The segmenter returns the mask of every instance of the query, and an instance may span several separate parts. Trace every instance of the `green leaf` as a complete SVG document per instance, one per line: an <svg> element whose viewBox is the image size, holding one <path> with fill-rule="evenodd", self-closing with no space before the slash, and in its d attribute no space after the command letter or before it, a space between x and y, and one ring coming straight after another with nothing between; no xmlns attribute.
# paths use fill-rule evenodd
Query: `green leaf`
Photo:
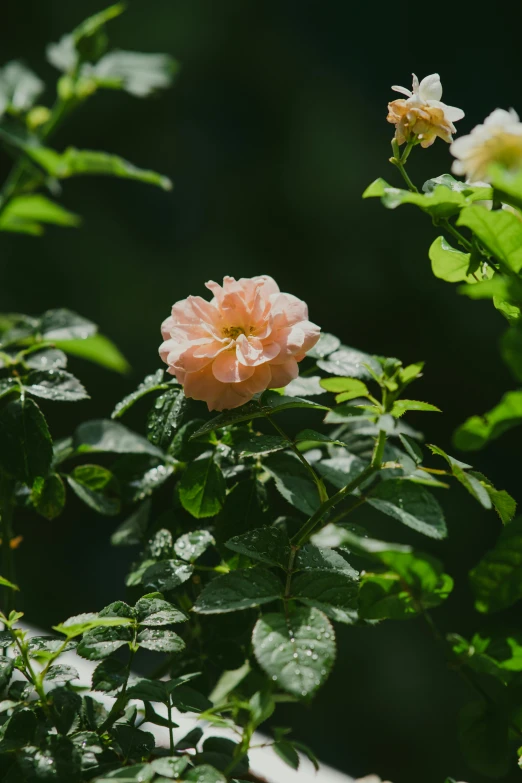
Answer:
<svg viewBox="0 0 522 783"><path fill-rule="evenodd" d="M82 634L87 633L94 629L99 628L113 627L132 624L129 618L118 616L109 616L101 617L94 613L84 613L79 615L68 618L65 622L53 627L54 630L65 635L69 638L73 638Z"/></svg>
<svg viewBox="0 0 522 783"><path fill-rule="evenodd" d="M288 384L284 389L285 395L293 397L303 397L320 395L325 393L325 391L320 384L320 376L299 376Z"/></svg>
<svg viewBox="0 0 522 783"><path fill-rule="evenodd" d="M462 210L456 225L469 227L481 242L499 261L506 269L518 273L522 267L522 222L513 214L504 210L489 211L482 206L475 205Z"/></svg>
<svg viewBox="0 0 522 783"><path fill-rule="evenodd" d="M37 370L33 371L23 379L23 382L26 392L34 396L54 401L63 401L74 402L90 398L80 381L72 374L62 369L51 369L49 370Z"/></svg>
<svg viewBox="0 0 522 783"><path fill-rule="evenodd" d="M439 184L426 193L418 193L392 187L384 180L380 178L372 183L363 194L363 198L379 197L386 208L393 209L403 204L413 204L434 217L442 218L457 214L468 202L463 193L452 189L443 184Z"/></svg>
<svg viewBox="0 0 522 783"><path fill-rule="evenodd" d="M135 512L122 523L111 536L111 544L115 546L130 546L140 544L143 540L148 523L150 512L150 501L146 500L139 505Z"/></svg>
<svg viewBox="0 0 522 783"><path fill-rule="evenodd" d="M160 593L154 593L142 597L137 603L135 607L139 624L148 627L155 627L183 622L187 620L186 615L175 606L162 598Z"/></svg>
<svg viewBox="0 0 522 783"><path fill-rule="evenodd" d="M416 464L422 463L424 456L421 448L418 443L414 439L409 436L405 434L400 433L399 438L403 446L408 455Z"/></svg>
<svg viewBox="0 0 522 783"><path fill-rule="evenodd" d="M46 478L38 477L33 484L31 492L31 501L37 512L47 519L52 520L61 514L65 505L65 488L61 477L55 473L51 473Z"/></svg>
<svg viewBox="0 0 522 783"><path fill-rule="evenodd" d="M429 608L437 606L447 598L453 587L453 581L443 570L442 563L431 556L412 552L389 551L378 555L378 559L389 567L389 571L382 573L364 573L361 578L361 586L359 594L359 612L364 619L391 619L398 620L407 619Z"/></svg>
<svg viewBox="0 0 522 783"><path fill-rule="evenodd" d="M177 758L175 757L160 757L151 761L151 766L156 773L170 779L178 779L182 774L188 765L189 761L187 756Z"/></svg>
<svg viewBox="0 0 522 783"><path fill-rule="evenodd" d="M472 451L481 449L490 441L496 439L505 432L522 423L522 390L505 393L499 404L482 416L472 416L459 426L454 435L453 440L456 447L464 451Z"/></svg>
<svg viewBox="0 0 522 783"><path fill-rule="evenodd" d="M194 783L226 783L226 778L223 774L213 767L207 764L203 764L192 768L185 774L184 781L191 781Z"/></svg>
<svg viewBox="0 0 522 783"><path fill-rule="evenodd" d="M439 447L432 444L427 444L432 453L442 456L450 466L452 474L484 508L489 509L493 506L490 495L480 479L486 479L478 474L466 472L471 466L459 461L449 455Z"/></svg>
<svg viewBox="0 0 522 783"><path fill-rule="evenodd" d="M149 440L155 445L164 449L168 449L181 422L183 417L186 405L186 400L182 389L172 389L160 395L155 401L154 405L149 414L147 424L147 431Z"/></svg>
<svg viewBox="0 0 522 783"><path fill-rule="evenodd" d="M66 341L54 340L56 347L61 349L67 353L72 355L92 362L113 371L123 374L128 373L130 369L130 365L114 343L104 336L100 334L95 334L84 339L71 339Z"/></svg>
<svg viewBox="0 0 522 783"><path fill-rule="evenodd" d="M128 665L125 661L120 661L114 658L107 658L97 665L92 675L92 689L96 691L101 691L109 695L115 695L123 686L128 678Z"/></svg>
<svg viewBox="0 0 522 783"><path fill-rule="evenodd" d="M185 534L178 538L174 545L174 551L177 556L183 560L193 563L210 547L215 545L215 539L209 531L205 530L197 530Z"/></svg>
<svg viewBox="0 0 522 783"><path fill-rule="evenodd" d="M76 467L73 471L72 475L66 477L68 484L78 497L87 505L102 515L111 516L117 515L120 510L120 502L118 498L109 496L107 492L113 479L112 473L107 469L97 465L82 465Z"/></svg>
<svg viewBox="0 0 522 783"><path fill-rule="evenodd" d="M48 310L43 314L40 325L40 332L45 339L52 342L74 340L83 340L90 337L96 333L97 327L94 323L72 311L63 308L59 309Z"/></svg>
<svg viewBox="0 0 522 783"><path fill-rule="evenodd" d="M117 723L112 727L111 732L122 751L125 758L135 761L147 760L155 746L154 735L150 733L123 723Z"/></svg>
<svg viewBox="0 0 522 783"><path fill-rule="evenodd" d="M288 537L280 528L272 527L265 527L256 529L235 537L226 542L227 548L269 565L287 568L291 551Z"/></svg>
<svg viewBox="0 0 522 783"><path fill-rule="evenodd" d="M0 399L12 393L20 394L21 390L20 385L17 379L13 378L4 378L0 380Z"/></svg>
<svg viewBox="0 0 522 783"><path fill-rule="evenodd" d="M321 385L325 390L333 392L337 394L336 401L339 403L360 397L368 397L369 391L365 383L357 379L353 378L336 377L332 378L321 379Z"/></svg>
<svg viewBox="0 0 522 783"><path fill-rule="evenodd" d="M322 460L315 465L317 471L335 487L341 489L362 473L367 468L367 463L355 455L345 452L346 455Z"/></svg>
<svg viewBox="0 0 522 783"><path fill-rule="evenodd" d="M165 89L170 86L178 68L176 61L170 55L142 53L129 51L113 50L101 58L89 72L89 76L93 76L100 87L118 87L137 97L146 97L161 89Z"/></svg>
<svg viewBox="0 0 522 783"><path fill-rule="evenodd" d="M51 682L58 684L66 683L79 678L79 673L74 667L63 664L57 664L51 666L48 670L45 676L45 680Z"/></svg>
<svg viewBox="0 0 522 783"><path fill-rule="evenodd" d="M227 495L223 508L217 518L214 533L218 546L222 547L226 541L235 535L241 534L247 530L262 526L267 522L266 514L267 510L267 495L265 486L253 475L235 485Z"/></svg>
<svg viewBox="0 0 522 783"><path fill-rule="evenodd" d="M160 390L168 389L168 385L164 380L164 371L160 369L154 373L146 376L142 383L140 383L136 390L131 393L118 403L112 413L110 418L115 419L120 417L134 405L139 399L152 392Z"/></svg>
<svg viewBox="0 0 522 783"><path fill-rule="evenodd" d="M470 576L471 583L476 599L476 609L481 612L492 612L507 608L517 601L522 597L522 517L518 517L503 529L495 545L471 571Z"/></svg>
<svg viewBox="0 0 522 783"><path fill-rule="evenodd" d="M378 484L371 492L366 501L373 507L421 533L430 537L438 539L444 538L447 534L447 530L443 512L438 502L431 493L419 484L400 479L389 479Z"/></svg>
<svg viewBox="0 0 522 783"><path fill-rule="evenodd" d="M492 187L484 184L476 185L456 179L448 174L443 174L439 176L428 180L422 185L422 191L426 193L432 192L438 185L443 185L453 191L464 193L470 200L492 200Z"/></svg>
<svg viewBox="0 0 522 783"><path fill-rule="evenodd" d="M9 588L13 590L18 591L19 587L5 578L5 577L0 576L0 586L8 587Z"/></svg>
<svg viewBox="0 0 522 783"><path fill-rule="evenodd" d="M53 456L52 447L52 442L45 418L34 401L28 398L22 398L9 402L0 413L0 461L5 471L31 486L38 476L46 476L49 470Z"/></svg>
<svg viewBox="0 0 522 783"><path fill-rule="evenodd" d="M473 476L485 489L489 496L494 507L503 523L507 524L514 518L517 506L516 502L506 490L497 490L486 477L481 474L474 471Z"/></svg>
<svg viewBox="0 0 522 783"><path fill-rule="evenodd" d="M282 594L282 584L269 570L259 567L249 569L237 570L217 577L204 587L192 610L201 614L212 614L236 611L254 607L277 600Z"/></svg>
<svg viewBox="0 0 522 783"><path fill-rule="evenodd" d="M141 577L141 583L161 592L172 590L187 581L191 576L193 572L193 566L183 561L174 559L170 559L154 563L148 566Z"/></svg>
<svg viewBox="0 0 522 783"><path fill-rule="evenodd" d="M326 444L331 444L343 446L346 445L341 441L335 440L324 434L311 429L304 429L295 436L295 442L315 443Z"/></svg>
<svg viewBox="0 0 522 783"><path fill-rule="evenodd" d="M85 633L76 650L79 655L90 660L99 660L107 657L121 647L132 641L132 634L129 628L123 627L99 627Z"/></svg>
<svg viewBox="0 0 522 783"><path fill-rule="evenodd" d="M42 146L34 146L24 145L24 152L49 175L58 179L63 179L79 175L107 175L134 180L157 186L166 191L172 190L172 183L170 179L153 171L139 168L119 156L99 151L81 150L71 147L67 148L64 153L59 153L52 149Z"/></svg>
<svg viewBox="0 0 522 783"><path fill-rule="evenodd" d="M146 439L136 434L118 422L100 419L86 422L80 425L74 435L73 444L78 453L90 453L94 452L105 453L140 454L149 454L156 457L163 457L163 452Z"/></svg>
<svg viewBox="0 0 522 783"><path fill-rule="evenodd" d="M146 628L138 633L137 641L141 647L151 650L168 653L179 652L185 648L185 643L178 635L169 629L157 628Z"/></svg>
<svg viewBox="0 0 522 783"><path fill-rule="evenodd" d="M64 369L67 365L67 356L60 350L53 348L45 348L25 354L23 358L24 364L32 369L39 370L43 370Z"/></svg>
<svg viewBox="0 0 522 783"><path fill-rule="evenodd" d="M314 359L324 358L338 349L342 342L335 336L326 332L322 332L318 341L313 348L308 351L307 356Z"/></svg>
<svg viewBox="0 0 522 783"><path fill-rule="evenodd" d="M333 665L336 651L334 631L326 616L315 608L302 607L295 610L287 617L282 613L272 613L264 615L258 620L254 629L252 640L255 655L261 667L277 686L300 698L310 696L324 683Z"/></svg>
<svg viewBox="0 0 522 783"><path fill-rule="evenodd" d="M373 379L372 372L378 375L381 375L381 368L379 364L372 356L352 348L345 346L341 346L340 348L329 355L328 358L318 360L317 364L324 372L339 376L369 380Z"/></svg>
<svg viewBox="0 0 522 783"><path fill-rule="evenodd" d="M401 399L394 402L391 412L393 416L398 418L408 411L424 411L441 412L439 408L431 404L422 401Z"/></svg>
<svg viewBox="0 0 522 783"><path fill-rule="evenodd" d="M298 770L300 762L299 756L292 743L286 740L281 740L273 744L273 749L278 756L289 766L293 769Z"/></svg>
<svg viewBox="0 0 522 783"><path fill-rule="evenodd" d="M317 410L328 410L330 409L317 403L297 397L288 397L273 390L269 390L263 393L259 400L253 400L238 408L223 413L212 419L200 428L192 435L192 439L212 431L243 421L247 421L295 408L305 408Z"/></svg>
<svg viewBox="0 0 522 783"><path fill-rule="evenodd" d="M308 569L293 578L291 585L291 596L307 606L317 608L333 620L351 625L358 620L357 608L358 584L351 574L341 571L333 571Z"/></svg>
<svg viewBox="0 0 522 783"><path fill-rule="evenodd" d="M317 487L310 477L309 473L297 457L289 453L274 454L266 459L263 464L267 471L273 476L277 489L288 502L303 513L309 516L314 513L320 504L320 500Z"/></svg>
<svg viewBox="0 0 522 783"><path fill-rule="evenodd" d="M500 165L493 165L488 173L491 178L492 185L496 192L496 196L501 200L513 205L519 209L522 205L522 178L518 169L514 171L507 169Z"/></svg>
<svg viewBox="0 0 522 783"><path fill-rule="evenodd" d="M14 669L14 659L1 654L0 659L0 687L2 690L7 687L11 679L12 674Z"/></svg>
<svg viewBox="0 0 522 783"><path fill-rule="evenodd" d="M16 197L10 200L5 207L0 217L0 230L23 233L32 233L38 235L44 232L40 223L47 223L61 226L76 227L81 223L81 218L40 194L31 194Z"/></svg>
<svg viewBox="0 0 522 783"><path fill-rule="evenodd" d="M358 572L346 561L342 555L328 548L321 548L312 544L307 544L300 548L294 563L294 571L306 570L334 572L338 572L346 574L353 580L358 579Z"/></svg>
<svg viewBox="0 0 522 783"><path fill-rule="evenodd" d="M512 327L505 332L501 339L501 354L504 361L508 366L517 380L522 381L522 360L521 356L522 348L522 328Z"/></svg>
<svg viewBox="0 0 522 783"><path fill-rule="evenodd" d="M213 516L218 513L224 504L226 493L226 486L222 471L212 457L201 459L191 463L183 474L179 486L179 497L184 508L197 519Z"/></svg>
<svg viewBox="0 0 522 783"><path fill-rule="evenodd" d="M443 236L438 236L429 248L429 256L431 263L432 271L435 277L451 283L465 281L469 283L476 282L475 278L468 271L470 264L470 254L467 254L453 248Z"/></svg>
<svg viewBox="0 0 522 783"><path fill-rule="evenodd" d="M283 450L289 446L288 441L280 435L259 435L253 434L238 443L235 449L241 457L256 456L266 455L274 452Z"/></svg>

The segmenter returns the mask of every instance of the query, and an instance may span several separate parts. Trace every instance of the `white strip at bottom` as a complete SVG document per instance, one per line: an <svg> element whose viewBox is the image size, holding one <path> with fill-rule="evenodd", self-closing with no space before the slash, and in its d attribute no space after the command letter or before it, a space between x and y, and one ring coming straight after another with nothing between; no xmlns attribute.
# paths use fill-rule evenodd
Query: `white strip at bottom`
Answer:
<svg viewBox="0 0 522 783"><path fill-rule="evenodd" d="M312 764L306 756L300 754L300 765L297 771L292 769L280 759L270 747L253 747L249 752L250 766L251 772L270 783L292 783L297 780L301 783L354 783L352 778L326 765L321 764L319 771L315 770ZM182 714L176 711L175 722L179 724L178 731L181 737L197 725L208 726L212 735L237 740L237 736L229 730L216 727L199 720L196 714ZM62 654L59 661L72 666L79 672L81 685L90 687L93 672L98 662L87 661L71 651ZM167 747L169 743L168 729L147 723L147 730L153 734L158 745ZM267 737L256 732L252 740L252 746L262 745L269 741ZM97 692L96 698L110 708L114 699ZM32 635L48 635L46 632L25 624L24 629ZM167 718L167 710L164 705L154 704L155 712ZM135 700L136 705L140 706L141 702Z"/></svg>

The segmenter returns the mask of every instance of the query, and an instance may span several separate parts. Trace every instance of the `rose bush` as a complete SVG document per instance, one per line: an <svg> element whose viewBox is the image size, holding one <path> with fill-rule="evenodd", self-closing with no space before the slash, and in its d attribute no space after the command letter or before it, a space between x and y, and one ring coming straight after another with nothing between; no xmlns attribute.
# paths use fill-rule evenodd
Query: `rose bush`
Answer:
<svg viewBox="0 0 522 783"><path fill-rule="evenodd" d="M114 371L126 371L126 359L92 322L67 309L48 310L40 316L7 313L0 320L0 501L1 539L0 774L7 783L153 782L239 783L255 779L249 754L260 725L267 732L260 742L295 771L306 757L317 767L316 755L279 722L277 707L287 702L308 704L343 660L336 649L336 624L371 635L376 622L425 622L452 677L461 675L476 699L463 707L460 723L461 748L469 766L492 779L505 776L520 758L522 642L514 617L467 637L438 628L434 610L452 598L453 580L440 559L424 549L448 536L446 518L436 495L452 487L468 492L481 509L495 511L503 529L496 544L469 573L477 613L467 627L522 600L522 526L514 498L469 464L424 441L409 415L441 413L435 405L410 396L410 386L422 376L424 365L354 349L308 320L307 305L266 275L206 283L214 298L189 297L175 304L162 326L161 358L168 367L150 374L118 403L109 418L81 421L70 436L53 440L46 406L85 400L89 395L67 363L83 357ZM388 120L395 125L392 162L408 186L402 191L379 178L364 193L393 209L405 203L419 207L442 232L428 251L434 273L473 299L490 299L510 325L502 342L502 354L516 378L521 381L522 160L518 117L496 112L476 131L452 144L458 171L484 182L460 182L447 174L428 180L420 192L405 168L414 147L429 147L437 136L449 142L463 111L443 104L439 77L434 73L390 105ZM169 181L154 172L139 170L118 156L71 148L62 153L47 146L53 131L71 110L102 88L121 89L141 97L168 84L175 65L168 57L107 50L106 23L124 10L119 4L89 19L48 49L50 62L62 71L54 107L36 106L43 83L19 62L4 68L0 76L1 107L17 125L1 135L17 158L0 200L0 230L40 234L45 222L76 226L77 219L43 192L62 178L84 173L128 177L168 188ZM85 606L44 636L26 630L18 607L26 576L14 567L24 518L31 512L51 521L68 510L71 494L95 513L119 519L110 538L115 547L130 547L125 586L113 602L97 611ZM522 421L522 391L513 390L485 415L473 415L455 432L455 448L476 452ZM94 663L91 687L80 684L72 653ZM388 521L386 540L375 537L373 512ZM140 433L120 421L134 408L136 425L148 402ZM189 712L194 726L183 737L177 719ZM311 418L303 430L294 411ZM414 545L400 541L405 526ZM382 783L372 774L358 783Z"/></svg>

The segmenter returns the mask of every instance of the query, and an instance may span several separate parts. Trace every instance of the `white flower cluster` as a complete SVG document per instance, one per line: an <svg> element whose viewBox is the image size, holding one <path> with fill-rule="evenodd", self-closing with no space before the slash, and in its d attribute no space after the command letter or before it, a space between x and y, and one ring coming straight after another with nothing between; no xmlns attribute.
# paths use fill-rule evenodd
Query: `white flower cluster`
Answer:
<svg viewBox="0 0 522 783"><path fill-rule="evenodd" d="M510 171L522 170L522 122L514 110L495 109L485 120L483 124L478 125L467 135L453 141L453 135L456 131L454 124L465 116L463 110L442 103L442 85L438 74L431 74L420 81L414 73L412 90L393 85L391 89L406 96L388 104L387 121L395 125L395 140L400 146L406 142L428 147L439 137L451 144L450 151L455 158L452 168L453 173L463 176L470 182L489 181L491 168L495 163Z"/></svg>

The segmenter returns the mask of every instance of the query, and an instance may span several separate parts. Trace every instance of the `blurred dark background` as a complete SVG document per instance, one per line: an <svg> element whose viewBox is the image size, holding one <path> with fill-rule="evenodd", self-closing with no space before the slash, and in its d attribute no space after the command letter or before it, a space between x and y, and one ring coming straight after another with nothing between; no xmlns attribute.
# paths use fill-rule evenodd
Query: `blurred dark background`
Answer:
<svg viewBox="0 0 522 783"><path fill-rule="evenodd" d="M98 94L71 117L53 143L110 151L170 176L176 184L172 195L141 184L107 179L77 179L64 183L63 204L85 217L81 229L50 229L42 239L1 235L0 310L34 313L64 305L94 320L121 348L133 366L132 376L124 378L72 361L94 398L90 402L47 410L55 436L66 434L83 418L108 415L117 401L158 364L159 325L176 299L203 292L206 279L267 273L310 304L311 319L357 348L410 361L427 360L426 374L413 396L436 403L446 412L412 421L451 453L451 431L467 416L490 408L513 382L498 356L498 340L506 324L487 302L470 302L432 276L426 250L438 231L412 206L390 212L360 196L367 184L380 175L400 186L399 176L388 163L392 127L384 121L392 83L410 87L412 69L421 77L439 70L446 102L466 110L458 132L465 133L497 106L520 108L520 37L522 4L507 2L484 14L470 1L443 6L326 0L131 0L127 13L110 25L111 44L118 48L170 53L180 60L181 70L174 88L146 102L113 91ZM420 621L368 629L339 628L339 654L334 674L309 709L286 707L277 720L294 726L296 736L312 745L322 759L355 776L374 771L397 783L442 783L446 775L476 783L484 780L465 766L456 737L458 709L473 695L447 667L442 654ZM20 558L27 620L47 627L71 614L98 608L124 593L123 581L132 553L111 548L107 540L116 523L87 513L73 498L64 517L51 523L32 517L25 520ZM451 501L443 496L451 536L436 544L394 526L392 533L442 557L456 580L456 594L435 616L443 630L469 634L494 623L515 621L516 613L488 621L474 613L465 575L499 533L500 522L456 488ZM53 101L56 72L44 60L44 46L105 5L98 0L2 0L1 59L22 58L51 85L43 100ZM474 458L477 467L519 498L519 435L516 431ZM417 184L450 169L449 148L439 139L431 149L413 151L408 170ZM387 536L386 525L367 514L373 532Z"/></svg>

